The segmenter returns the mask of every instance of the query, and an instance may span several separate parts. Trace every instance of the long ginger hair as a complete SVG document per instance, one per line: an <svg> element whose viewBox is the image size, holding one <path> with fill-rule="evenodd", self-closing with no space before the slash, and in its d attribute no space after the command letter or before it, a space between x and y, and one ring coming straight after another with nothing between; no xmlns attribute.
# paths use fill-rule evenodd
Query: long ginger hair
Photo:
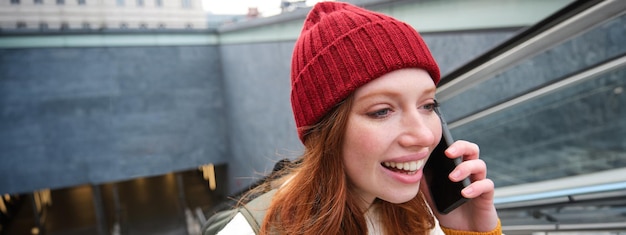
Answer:
<svg viewBox="0 0 626 235"><path fill-rule="evenodd" d="M349 234L360 235L367 234L367 226L364 214L367 208L360 208L361 200L352 190L353 186L346 175L341 154L344 135L349 114L352 104L352 95L339 104L314 126L308 128L305 139L305 149L299 163L291 168L283 180L268 209L261 227L260 234L300 234L307 235L330 234ZM401 204L394 204L377 199L374 203L379 204L380 220L385 234L427 234L434 226L433 216L427 206L421 192L416 197L409 201Z"/></svg>

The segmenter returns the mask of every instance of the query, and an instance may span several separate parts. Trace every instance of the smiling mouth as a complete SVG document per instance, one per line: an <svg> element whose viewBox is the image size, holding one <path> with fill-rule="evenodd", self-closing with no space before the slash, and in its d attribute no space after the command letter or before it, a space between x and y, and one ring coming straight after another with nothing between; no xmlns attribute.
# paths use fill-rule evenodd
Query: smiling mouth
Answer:
<svg viewBox="0 0 626 235"><path fill-rule="evenodd" d="M423 160L404 162L385 162L381 163L382 166L392 171L405 174L412 175L417 173L417 171L423 167L427 159L423 159Z"/></svg>

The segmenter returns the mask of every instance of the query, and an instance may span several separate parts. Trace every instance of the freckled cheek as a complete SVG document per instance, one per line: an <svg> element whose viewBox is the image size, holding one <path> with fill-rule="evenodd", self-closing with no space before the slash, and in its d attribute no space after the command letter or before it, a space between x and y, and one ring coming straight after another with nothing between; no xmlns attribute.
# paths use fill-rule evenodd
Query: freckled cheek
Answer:
<svg viewBox="0 0 626 235"><path fill-rule="evenodd" d="M363 138L358 138L358 147L356 150L362 153L370 153L377 148L376 143L376 142L371 139L373 138L368 138L365 133L362 137Z"/></svg>
<svg viewBox="0 0 626 235"><path fill-rule="evenodd" d="M356 154L364 157L368 155L371 155L379 151L380 151L383 140L381 140L382 134L375 131L369 128L359 127L354 127L348 130L346 137L346 146L344 146L344 149L351 152L352 154Z"/></svg>

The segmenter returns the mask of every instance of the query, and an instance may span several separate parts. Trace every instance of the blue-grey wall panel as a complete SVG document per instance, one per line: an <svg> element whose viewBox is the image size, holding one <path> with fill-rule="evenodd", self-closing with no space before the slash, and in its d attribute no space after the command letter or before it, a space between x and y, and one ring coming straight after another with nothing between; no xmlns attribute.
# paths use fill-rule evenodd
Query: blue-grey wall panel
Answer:
<svg viewBox="0 0 626 235"><path fill-rule="evenodd" d="M465 31L424 34L423 38L431 51L440 67L442 77L463 65L471 60L491 49L515 34L518 30L510 29L503 29L499 30Z"/></svg>
<svg viewBox="0 0 626 235"><path fill-rule="evenodd" d="M224 163L228 152L225 136L226 126L222 88L222 76L217 47L205 46L187 47L138 47L92 48L24 49L9 49L0 51L0 193L26 192L42 188L55 188L87 183L97 183L121 180L192 168L205 163Z"/></svg>
<svg viewBox="0 0 626 235"><path fill-rule="evenodd" d="M229 188L231 193L239 191L260 178L266 173L271 170L275 162L283 158L294 158L301 153L302 146L297 136L290 103L290 67L293 42L277 42L273 43L263 43L228 45L222 46L221 50L223 65L226 100L226 108L228 112L231 155L229 159Z"/></svg>

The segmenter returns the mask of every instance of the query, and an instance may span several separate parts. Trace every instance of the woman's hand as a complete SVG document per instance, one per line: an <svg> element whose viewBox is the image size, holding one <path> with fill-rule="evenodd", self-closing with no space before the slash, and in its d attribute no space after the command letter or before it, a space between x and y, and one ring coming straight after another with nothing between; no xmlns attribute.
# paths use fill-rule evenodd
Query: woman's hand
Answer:
<svg viewBox="0 0 626 235"><path fill-rule="evenodd" d="M494 193L494 182L487 178L486 179L487 171L485 162L479 159L479 148L476 144L465 141L457 141L446 150L445 154L450 158L462 156L463 160L449 176L450 180L457 182L469 177L471 184L461 191L463 196L472 199L456 209L445 215L438 213L431 198L426 184L426 180L422 180L421 187L432 209L440 224L445 227L457 230L481 232L489 232L496 228L498 221L497 213L493 203Z"/></svg>

